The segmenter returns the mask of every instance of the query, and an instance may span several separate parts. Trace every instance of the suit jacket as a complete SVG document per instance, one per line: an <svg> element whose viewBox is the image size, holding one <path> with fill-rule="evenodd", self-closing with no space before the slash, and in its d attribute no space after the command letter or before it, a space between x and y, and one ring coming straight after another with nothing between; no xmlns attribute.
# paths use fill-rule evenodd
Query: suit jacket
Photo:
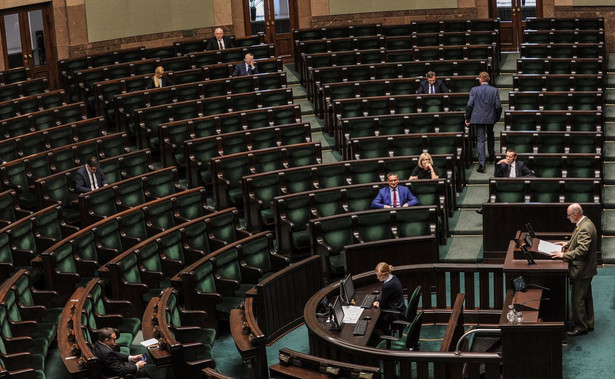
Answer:
<svg viewBox="0 0 615 379"><path fill-rule="evenodd" d="M415 197L407 187L398 184L397 189L399 199L398 199L401 206L408 204L409 206L418 205L419 203L418 199ZM390 206L392 202L389 186L380 189L378 194L371 204L371 208L382 208L386 205Z"/></svg>
<svg viewBox="0 0 615 379"><path fill-rule="evenodd" d="M535 174L523 161L517 160L515 162L515 173L516 177L525 177L529 176L533 177ZM511 165L504 163L500 164L496 164L495 168L494 177L509 177L510 173Z"/></svg>
<svg viewBox="0 0 615 379"><path fill-rule="evenodd" d="M379 304L380 309L392 309L400 311L405 318L406 305L405 307L402 286L399 280L396 276L391 274L392 278L388 281L383 284L380 297L376 300L380 303Z"/></svg>
<svg viewBox="0 0 615 379"><path fill-rule="evenodd" d="M597 274L597 256L596 252L597 242L597 232L594 224L589 218L584 217L574 231L568 244L568 249L563 255L563 260L569 262L569 274L571 279L589 279Z"/></svg>
<svg viewBox="0 0 615 379"><path fill-rule="evenodd" d="M89 173L84 165L76 171L75 176L75 188L78 193L83 193L88 192L92 190L92 185L90 181ZM107 179L102 171L99 166L95 173L96 179L98 183L99 187L101 187L108 184Z"/></svg>
<svg viewBox="0 0 615 379"><path fill-rule="evenodd" d="M219 50L219 45L216 37L215 36L208 39L206 47L206 50ZM231 48L235 47L232 39L231 41L230 37L224 36L222 38L223 40L225 49Z"/></svg>
<svg viewBox="0 0 615 379"><path fill-rule="evenodd" d="M124 376L130 374L134 375L137 373L138 369L135 363L129 361L129 356L114 350L110 347L96 340L92 347L92 351L101 361L102 370L104 375L111 376Z"/></svg>
<svg viewBox="0 0 615 379"><path fill-rule="evenodd" d="M249 75L246 67L246 63L245 62L241 62L241 63L235 66L232 76L234 77L238 76L242 76ZM253 67L252 72L252 74L259 74L258 68L255 63L254 69Z"/></svg>
<svg viewBox="0 0 615 379"><path fill-rule="evenodd" d="M434 87L435 93L448 93L450 92L442 80L437 79L435 83L434 82ZM417 91L418 94L429 94L429 83L425 80L421 81L421 82Z"/></svg>
<svg viewBox="0 0 615 379"><path fill-rule="evenodd" d="M481 84L481 85L473 87L470 92L465 118L470 121L471 124L495 124L500 118L502 112L502 108L497 88L491 86L487 84Z"/></svg>
<svg viewBox="0 0 615 379"><path fill-rule="evenodd" d="M162 78L161 79L162 83L162 87L164 87L171 86L175 84L168 76L163 74ZM147 83L146 88L147 89L155 88L154 79L155 78L150 78Z"/></svg>

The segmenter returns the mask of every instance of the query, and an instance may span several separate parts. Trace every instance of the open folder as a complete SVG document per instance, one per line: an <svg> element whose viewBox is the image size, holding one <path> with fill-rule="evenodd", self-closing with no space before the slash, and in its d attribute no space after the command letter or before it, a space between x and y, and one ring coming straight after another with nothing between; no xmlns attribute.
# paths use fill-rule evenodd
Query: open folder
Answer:
<svg viewBox="0 0 615 379"><path fill-rule="evenodd" d="M543 240L539 240L539 242L537 248L537 252L549 255L553 255L553 251L561 252L562 250L562 246Z"/></svg>

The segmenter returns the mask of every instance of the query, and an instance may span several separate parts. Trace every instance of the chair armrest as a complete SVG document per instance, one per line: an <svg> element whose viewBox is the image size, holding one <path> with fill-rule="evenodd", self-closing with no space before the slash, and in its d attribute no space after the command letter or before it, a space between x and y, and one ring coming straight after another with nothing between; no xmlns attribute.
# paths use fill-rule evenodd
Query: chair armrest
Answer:
<svg viewBox="0 0 615 379"><path fill-rule="evenodd" d="M124 318L124 317L118 314L106 314L102 315L95 312L94 311L94 315L96 319L97 325L109 327L113 327L115 328L123 322Z"/></svg>
<svg viewBox="0 0 615 379"><path fill-rule="evenodd" d="M150 288L158 288L159 286L160 280L161 282L164 278L164 274L162 272L145 270L146 269L141 268L140 273L140 275L143 281Z"/></svg>
<svg viewBox="0 0 615 379"><path fill-rule="evenodd" d="M390 349L392 340L393 341L399 341L399 338L393 336L384 335L380 336L380 339L386 341L386 345L387 349Z"/></svg>
<svg viewBox="0 0 615 379"><path fill-rule="evenodd" d="M182 320L182 323L189 327L196 327L201 328L206 327L207 323L205 322L208 320L209 316L207 312L203 310L181 310L180 316Z"/></svg>
<svg viewBox="0 0 615 379"><path fill-rule="evenodd" d="M43 305L25 306L20 304L19 307L21 317L25 320L40 321L40 317L46 313L47 309Z"/></svg>
<svg viewBox="0 0 615 379"><path fill-rule="evenodd" d="M223 296L226 295L232 296L234 295L234 291L240 288L240 283L236 280L222 278L217 275L215 276L216 286L220 291L220 292Z"/></svg>
<svg viewBox="0 0 615 379"><path fill-rule="evenodd" d="M2 338L8 352L16 352L14 353L24 352L28 351L32 346L34 342L33 338L28 336L20 336L22 337Z"/></svg>
<svg viewBox="0 0 615 379"><path fill-rule="evenodd" d="M27 352L21 352L17 353L7 354L3 355L2 359L5 365L5 368L11 371L23 370L31 366L32 358L32 354Z"/></svg>
<svg viewBox="0 0 615 379"><path fill-rule="evenodd" d="M19 321L17 322L9 320L10 327L13 334L18 337L26 337L32 335L36 331L38 327L38 323L35 321Z"/></svg>

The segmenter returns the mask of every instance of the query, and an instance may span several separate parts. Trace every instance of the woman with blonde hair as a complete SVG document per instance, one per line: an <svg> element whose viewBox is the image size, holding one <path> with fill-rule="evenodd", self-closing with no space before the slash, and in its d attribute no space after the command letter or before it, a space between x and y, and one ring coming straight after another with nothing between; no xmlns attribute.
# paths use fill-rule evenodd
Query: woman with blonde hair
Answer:
<svg viewBox="0 0 615 379"><path fill-rule="evenodd" d="M390 330L390 324L395 320L405 318L406 306L404 302L403 291L401 283L397 277L392 272L394 267L384 262L379 262L375 269L376 275L379 281L383 282L382 288L379 296L373 304L374 307L384 309L395 310L401 312L398 314L393 314L382 312L381 313L376 327L386 332Z"/></svg>
<svg viewBox="0 0 615 379"><path fill-rule="evenodd" d="M434 167L433 160L430 154L425 152L419 156L419 160L417 165L414 169L409 179L411 180L420 179L439 179L437 168Z"/></svg>
<svg viewBox="0 0 615 379"><path fill-rule="evenodd" d="M175 83L166 75L162 66L158 66L155 70L154 76L148 80L146 88L147 89L165 87L174 85Z"/></svg>

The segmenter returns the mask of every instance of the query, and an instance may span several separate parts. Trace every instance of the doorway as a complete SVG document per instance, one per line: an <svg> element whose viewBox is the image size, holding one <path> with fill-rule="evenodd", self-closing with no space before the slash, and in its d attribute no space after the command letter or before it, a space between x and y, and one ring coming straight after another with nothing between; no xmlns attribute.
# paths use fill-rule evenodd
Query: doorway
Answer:
<svg viewBox="0 0 615 379"><path fill-rule="evenodd" d="M495 18L500 18L500 41L502 51L518 51L519 47L522 42L522 34L526 24L525 20L529 17L542 17L542 0L490 0L490 17Z"/></svg>
<svg viewBox="0 0 615 379"><path fill-rule="evenodd" d="M297 19L296 0L244 0L244 16L247 35L254 35L260 32L265 33L267 43L275 44L275 49L277 56L289 58L292 57L293 46L292 45L292 29L297 27Z"/></svg>
<svg viewBox="0 0 615 379"><path fill-rule="evenodd" d="M3 57L5 69L9 69L25 67L29 68L32 78L44 77L48 78L50 87L55 89L57 81L55 44L53 40L53 32L51 14L51 4L47 3L34 6L11 9L0 12L0 30L3 47Z"/></svg>

